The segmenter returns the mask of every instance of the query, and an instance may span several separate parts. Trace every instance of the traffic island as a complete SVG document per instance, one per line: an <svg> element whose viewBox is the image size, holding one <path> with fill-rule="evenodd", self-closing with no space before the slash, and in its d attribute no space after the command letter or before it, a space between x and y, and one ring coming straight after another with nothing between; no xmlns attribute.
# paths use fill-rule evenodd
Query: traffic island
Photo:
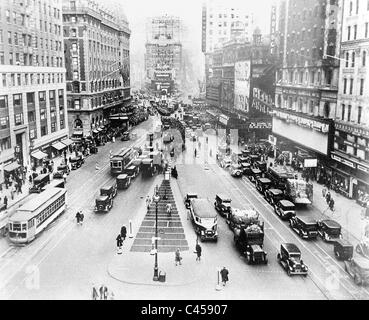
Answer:
<svg viewBox="0 0 369 320"><path fill-rule="evenodd" d="M203 262L196 262L196 255L192 252L181 252L182 264L177 266L175 264L175 259L174 252L168 253L158 253L159 277L165 274L165 282L157 281L153 281L154 255L150 255L148 251L145 255L141 252L126 252L121 255L115 255L112 259L108 266L108 273L110 276L118 281L135 285L171 286L183 286L198 282L206 278L208 273L208 266Z"/></svg>

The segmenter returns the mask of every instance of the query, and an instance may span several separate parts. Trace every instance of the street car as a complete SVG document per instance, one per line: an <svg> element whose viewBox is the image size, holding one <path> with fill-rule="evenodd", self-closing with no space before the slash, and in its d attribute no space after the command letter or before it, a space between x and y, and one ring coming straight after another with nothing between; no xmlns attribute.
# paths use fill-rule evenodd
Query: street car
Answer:
<svg viewBox="0 0 369 320"><path fill-rule="evenodd" d="M306 239L316 239L318 234L318 228L317 221L310 218L310 217L295 216L290 218L290 226L301 238Z"/></svg>
<svg viewBox="0 0 369 320"><path fill-rule="evenodd" d="M115 183L108 185L101 188L100 189L100 195L102 196L106 195L111 199L113 199L117 194L117 187L116 183Z"/></svg>
<svg viewBox="0 0 369 320"><path fill-rule="evenodd" d="M347 261L344 261L345 265L345 269L348 274L353 278L356 285L368 285L369 283L369 260L361 256L357 256Z"/></svg>
<svg viewBox="0 0 369 320"><path fill-rule="evenodd" d="M109 212L113 205L113 200L106 195L103 196L96 197L94 210L96 212Z"/></svg>
<svg viewBox="0 0 369 320"><path fill-rule="evenodd" d="M341 225L337 222L333 220L327 219L323 220L318 221L318 232L321 238L326 242L335 241L341 238L342 238L341 231Z"/></svg>
<svg viewBox="0 0 369 320"><path fill-rule="evenodd" d="M339 239L334 242L334 253L338 260L349 260L352 258L353 254L353 245L349 242L347 240L341 239Z"/></svg>
<svg viewBox="0 0 369 320"><path fill-rule="evenodd" d="M308 268L303 262L301 258L301 252L295 244L291 243L282 243L280 249L280 253L278 253L277 258L278 261L281 265L287 272L288 276L297 275L302 275L307 276L308 272Z"/></svg>
<svg viewBox="0 0 369 320"><path fill-rule="evenodd" d="M230 167L230 172L232 177L238 177L238 178L242 177L243 171L242 166L238 164L232 164L231 169Z"/></svg>
<svg viewBox="0 0 369 320"><path fill-rule="evenodd" d="M282 190L273 188L271 189L266 190L265 195L266 200L274 207L277 201L281 200L284 198L284 194Z"/></svg>
<svg viewBox="0 0 369 320"><path fill-rule="evenodd" d="M119 174L116 179L117 185L117 189L127 189L129 186L131 182L131 178L126 174Z"/></svg>
<svg viewBox="0 0 369 320"><path fill-rule="evenodd" d="M251 182L256 183L256 179L260 178L262 175L262 174L261 170L253 168L252 167L250 174L248 175L248 179L249 178Z"/></svg>
<svg viewBox="0 0 369 320"><path fill-rule="evenodd" d="M272 181L270 179L266 178L259 177L258 179L257 177L255 184L256 182L256 188L261 194L265 195L266 191L272 186Z"/></svg>
<svg viewBox="0 0 369 320"><path fill-rule="evenodd" d="M287 200L283 199L284 200L279 200L274 207L274 210L277 215L283 220L288 220L292 218L292 217L296 215L295 209L295 205L291 202Z"/></svg>
<svg viewBox="0 0 369 320"><path fill-rule="evenodd" d="M61 165L57 166L57 170L56 171L53 175L53 178L58 179L62 179L65 172L68 176L70 172L69 166L64 164Z"/></svg>
<svg viewBox="0 0 369 320"><path fill-rule="evenodd" d="M75 170L81 167L84 162L84 161L81 155L73 157L70 159L71 169L74 170Z"/></svg>
<svg viewBox="0 0 369 320"><path fill-rule="evenodd" d="M215 198L214 206L217 211L223 216L228 216L231 212L231 201L230 197L223 194L217 194Z"/></svg>
<svg viewBox="0 0 369 320"><path fill-rule="evenodd" d="M198 197L198 195L194 193L187 193L184 200L185 206L188 209L190 209L191 204L191 200L193 199L197 199Z"/></svg>
<svg viewBox="0 0 369 320"><path fill-rule="evenodd" d="M33 182L33 186L29 189L29 193L39 193L43 191L45 186L50 183L50 177L49 173L45 173L47 174L41 174L34 178Z"/></svg>

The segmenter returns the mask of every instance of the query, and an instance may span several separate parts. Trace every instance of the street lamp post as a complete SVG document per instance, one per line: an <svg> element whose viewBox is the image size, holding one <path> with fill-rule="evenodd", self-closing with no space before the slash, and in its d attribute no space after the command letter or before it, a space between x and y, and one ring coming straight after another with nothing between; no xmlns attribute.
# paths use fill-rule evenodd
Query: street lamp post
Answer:
<svg viewBox="0 0 369 320"><path fill-rule="evenodd" d="M157 244L158 238L158 204L160 200L160 198L158 194L157 193L154 197L155 207L155 255L154 274L153 279L154 281L158 281L159 280L158 267L158 251L157 253L158 248Z"/></svg>

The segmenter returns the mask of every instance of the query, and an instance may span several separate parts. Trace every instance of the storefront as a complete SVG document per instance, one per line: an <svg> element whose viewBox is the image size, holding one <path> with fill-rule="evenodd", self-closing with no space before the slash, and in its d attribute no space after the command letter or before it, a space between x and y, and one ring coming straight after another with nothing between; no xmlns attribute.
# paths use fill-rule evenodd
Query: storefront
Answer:
<svg viewBox="0 0 369 320"><path fill-rule="evenodd" d="M42 165L42 160L48 157L48 154L40 150L36 150L38 151L33 151L31 154L31 162L32 168L35 168L41 165Z"/></svg>

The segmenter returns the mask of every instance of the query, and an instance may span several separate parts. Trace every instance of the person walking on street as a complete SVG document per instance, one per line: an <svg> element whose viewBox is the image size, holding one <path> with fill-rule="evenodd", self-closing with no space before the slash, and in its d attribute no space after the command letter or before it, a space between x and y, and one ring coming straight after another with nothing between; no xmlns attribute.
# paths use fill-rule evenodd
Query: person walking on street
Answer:
<svg viewBox="0 0 369 320"><path fill-rule="evenodd" d="M326 198L327 189L324 187L322 190L322 194L323 198Z"/></svg>
<svg viewBox="0 0 369 320"><path fill-rule="evenodd" d="M171 216L171 206L172 206L169 202L166 207L168 216Z"/></svg>
<svg viewBox="0 0 369 320"><path fill-rule="evenodd" d="M151 201L150 202L150 198L148 194L147 196L146 201L147 210L149 210Z"/></svg>
<svg viewBox="0 0 369 320"><path fill-rule="evenodd" d="M331 211L334 211L334 205L335 203L333 198L331 198L329 202L329 207Z"/></svg>
<svg viewBox="0 0 369 320"><path fill-rule="evenodd" d="M80 213L78 210L75 217L76 217L77 224L80 224L80 220L81 218Z"/></svg>
<svg viewBox="0 0 369 320"><path fill-rule="evenodd" d="M121 228L120 234L123 240L123 242L126 238L127 231L126 226L127 225L123 225Z"/></svg>
<svg viewBox="0 0 369 320"><path fill-rule="evenodd" d="M8 199L6 195L5 194L3 202L5 207L5 209L7 209Z"/></svg>
<svg viewBox="0 0 369 320"><path fill-rule="evenodd" d="M102 284L99 289L100 296L100 300L106 300L107 296L107 291L108 291L107 287L103 284Z"/></svg>
<svg viewBox="0 0 369 320"><path fill-rule="evenodd" d="M194 154L195 159L197 156L197 149L195 147Z"/></svg>
<svg viewBox="0 0 369 320"><path fill-rule="evenodd" d="M178 247L177 250L175 252L175 266L177 266L179 262L179 265L181 265L181 262L182 258L180 254L180 250Z"/></svg>
<svg viewBox="0 0 369 320"><path fill-rule="evenodd" d="M197 243L196 246L196 255L197 253L196 261L200 261L201 260L201 256L202 250L201 246Z"/></svg>
<svg viewBox="0 0 369 320"><path fill-rule="evenodd" d="M326 195L326 200L327 204L329 204L331 197L331 195L329 191L328 191Z"/></svg>
<svg viewBox="0 0 369 320"><path fill-rule="evenodd" d="M118 234L117 239L116 237L116 242L118 250L121 250L122 248L123 242L123 238L122 240L121 234Z"/></svg>
<svg viewBox="0 0 369 320"><path fill-rule="evenodd" d="M227 267L223 267L223 268L220 272L222 280L223 286L225 286L227 281L229 281L229 277L228 279L229 271L225 268Z"/></svg>
<svg viewBox="0 0 369 320"><path fill-rule="evenodd" d="M97 288L95 284L93 284L92 293L92 299L94 300L98 300L99 296Z"/></svg>

